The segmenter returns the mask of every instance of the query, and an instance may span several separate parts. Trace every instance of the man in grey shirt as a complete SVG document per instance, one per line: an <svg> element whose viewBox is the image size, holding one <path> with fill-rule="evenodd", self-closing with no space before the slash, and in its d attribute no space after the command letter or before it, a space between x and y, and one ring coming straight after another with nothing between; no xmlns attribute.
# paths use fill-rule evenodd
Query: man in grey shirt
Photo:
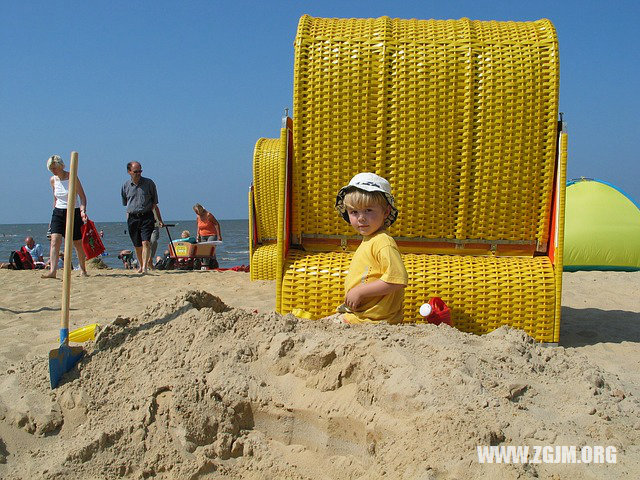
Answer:
<svg viewBox="0 0 640 480"><path fill-rule="evenodd" d="M156 186L152 180L141 176L142 168L140 162L129 162L126 167L131 179L124 182L121 190L122 202L126 207L128 230L135 249L139 265L138 272L144 273L151 268L150 247L150 241L155 225L154 211L157 216L159 227L164 227L160 211L157 205L158 201Z"/></svg>

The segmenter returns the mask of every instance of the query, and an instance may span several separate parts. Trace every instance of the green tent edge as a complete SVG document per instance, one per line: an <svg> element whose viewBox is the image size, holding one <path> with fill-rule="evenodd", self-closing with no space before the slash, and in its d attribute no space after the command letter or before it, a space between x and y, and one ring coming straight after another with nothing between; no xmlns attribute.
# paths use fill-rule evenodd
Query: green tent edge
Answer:
<svg viewBox="0 0 640 480"><path fill-rule="evenodd" d="M609 182L595 178L585 177L578 178L572 179L566 182L566 188L574 184L578 183L582 181L591 181L600 183L610 187L622 194L625 197L640 210L640 204L635 201L632 197L623 190L617 186Z"/></svg>
<svg viewBox="0 0 640 480"><path fill-rule="evenodd" d="M562 270L566 272L585 271L622 271L627 272L640 271L640 268L627 266L615 266L607 265L609 266L587 265L565 265Z"/></svg>

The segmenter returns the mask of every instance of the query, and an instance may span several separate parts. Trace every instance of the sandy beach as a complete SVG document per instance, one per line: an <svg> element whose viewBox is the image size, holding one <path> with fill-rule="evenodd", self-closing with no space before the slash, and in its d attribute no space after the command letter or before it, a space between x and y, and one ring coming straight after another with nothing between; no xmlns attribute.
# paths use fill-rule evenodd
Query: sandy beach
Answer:
<svg viewBox="0 0 640 480"><path fill-rule="evenodd" d="M520 331L503 328L480 338L442 325L351 326L309 321L274 314L275 282L249 282L249 273L166 271L142 276L123 270L93 270L89 278L72 277L71 329L96 322L103 326L95 341L83 344L87 355L55 391L49 388L48 351L57 348L62 280L41 280L40 272L0 270L2 289L0 313L0 479L93 479L126 478L197 479L220 478L325 479L404 478L412 479L607 478L638 478L640 467L640 272L577 272L564 274L561 344L557 347L541 347ZM615 446L615 463L480 464L476 445L579 446L595 446Z"/></svg>

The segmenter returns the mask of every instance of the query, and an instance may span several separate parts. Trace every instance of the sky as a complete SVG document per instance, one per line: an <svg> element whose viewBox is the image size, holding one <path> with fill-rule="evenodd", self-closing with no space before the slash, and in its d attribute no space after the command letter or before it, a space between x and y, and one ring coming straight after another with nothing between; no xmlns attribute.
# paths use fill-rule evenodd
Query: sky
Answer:
<svg viewBox="0 0 640 480"><path fill-rule="evenodd" d="M379 17L529 21L548 17L557 28L560 51L560 107L569 131L568 178L587 177L608 181L640 202L640 169L639 34L640 9L638 1L512 0L405 1L379 0L275 1L121 1L26 1L0 0L0 161L6 176L0 191L0 223L48 223L51 213L52 197L46 161L51 154L59 153L68 165L71 150L79 151L79 177L88 196L87 213L95 221L124 221L125 213L119 194L129 160L141 162L144 176L154 179L159 193L159 206L165 220L192 218L192 204L201 203L220 219L247 218L247 194L251 181L253 147L259 137L277 138L285 107L292 109L294 39L300 15L351 18Z"/></svg>

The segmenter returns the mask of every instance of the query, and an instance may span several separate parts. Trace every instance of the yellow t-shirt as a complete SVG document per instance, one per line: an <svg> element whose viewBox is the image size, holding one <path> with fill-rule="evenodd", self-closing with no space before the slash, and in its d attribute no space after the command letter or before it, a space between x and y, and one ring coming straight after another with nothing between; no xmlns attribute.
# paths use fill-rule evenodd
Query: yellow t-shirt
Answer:
<svg viewBox="0 0 640 480"><path fill-rule="evenodd" d="M395 240L384 231L379 231L373 235L364 237L362 242L354 254L345 281L345 293L360 283L367 283L379 279L387 283L407 285L408 276ZM345 320L350 323L364 323L384 321L391 323L402 323L403 313L404 289L398 289L390 294L382 296L370 297L360 306L358 311L351 313L345 313Z"/></svg>

